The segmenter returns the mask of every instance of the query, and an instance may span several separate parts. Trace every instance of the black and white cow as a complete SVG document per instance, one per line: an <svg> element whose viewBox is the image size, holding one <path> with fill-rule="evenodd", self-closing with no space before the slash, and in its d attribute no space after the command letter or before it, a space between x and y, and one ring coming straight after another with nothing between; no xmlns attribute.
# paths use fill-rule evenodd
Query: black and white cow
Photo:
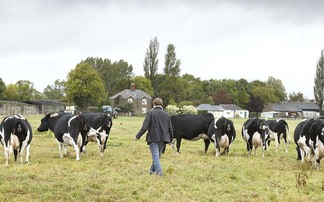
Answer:
<svg viewBox="0 0 324 202"><path fill-rule="evenodd" d="M305 119L299 123L297 125L294 132L294 139L296 146L297 156L297 160L301 160L303 163L306 155L308 161L310 161L311 157L311 152L310 141L309 143L310 139L309 131L312 124L315 120L311 118L312 119Z"/></svg>
<svg viewBox="0 0 324 202"><path fill-rule="evenodd" d="M22 163L23 162L21 154L25 152L25 163L29 163L30 144L32 140L33 136L31 125L29 123L27 119L20 115L14 115L16 116L11 116L5 117L1 123L0 128L0 135L2 136L1 141L4 147L4 151L6 160L5 165L8 166L9 156L9 155L13 149L15 160L16 161L17 161L17 157L19 153L20 162Z"/></svg>
<svg viewBox="0 0 324 202"><path fill-rule="evenodd" d="M181 115L174 115L170 117L172 123L174 140L175 138L176 142L176 149L179 154L180 152L181 139L191 140L195 140L204 139L205 143L205 152L207 152L210 143L210 139L207 134L210 124L213 122L214 118L213 114L209 113L204 114L196 115L191 114Z"/></svg>
<svg viewBox="0 0 324 202"><path fill-rule="evenodd" d="M288 142L290 142L290 138L288 133L289 129L288 123L284 120L283 119L279 119L277 120L268 120L266 121L269 127L269 133L268 146L270 145L270 141L275 141L276 145L276 152L278 151L280 142L280 138L284 140L286 152L288 152Z"/></svg>
<svg viewBox="0 0 324 202"><path fill-rule="evenodd" d="M85 112L81 114L86 123L85 127L89 126L91 128L85 130L89 130L88 131L83 151L85 152L86 150L86 145L87 145L89 141L94 142L96 142L99 146L99 150L101 154L102 157L103 155L107 145L107 143L112 125L112 117L107 113L101 113Z"/></svg>
<svg viewBox="0 0 324 202"><path fill-rule="evenodd" d="M318 120L314 120L309 130L310 142L310 147L314 154L314 163L317 169L321 168L320 167L320 161L324 156L324 120L322 119L316 119Z"/></svg>
<svg viewBox="0 0 324 202"><path fill-rule="evenodd" d="M264 151L267 148L266 141L268 138L269 133L269 129L267 123L264 119L262 119L255 117L256 118L251 118L249 119L245 122L244 123L242 127L242 136L245 141L247 145L247 150L250 156L254 145L255 152L254 155L256 155L256 150L260 145L262 149L262 157L264 157Z"/></svg>
<svg viewBox="0 0 324 202"><path fill-rule="evenodd" d="M40 126L38 128L38 132L43 132L49 130L49 129L53 131L57 142L59 147L60 158L63 158L63 150L66 155L67 153L67 146L73 146L76 153L76 160L81 160L81 154L86 137L88 131L84 130L85 126L85 123L81 116L68 113L51 113L47 114L42 118Z"/></svg>
<svg viewBox="0 0 324 202"><path fill-rule="evenodd" d="M228 155L229 151L229 147L231 143L235 140L236 135L236 131L234 125L232 121L224 117L221 117L216 119L210 124L208 132L208 136L215 139L214 141L216 150L216 157L220 157L220 147L224 148L223 153Z"/></svg>

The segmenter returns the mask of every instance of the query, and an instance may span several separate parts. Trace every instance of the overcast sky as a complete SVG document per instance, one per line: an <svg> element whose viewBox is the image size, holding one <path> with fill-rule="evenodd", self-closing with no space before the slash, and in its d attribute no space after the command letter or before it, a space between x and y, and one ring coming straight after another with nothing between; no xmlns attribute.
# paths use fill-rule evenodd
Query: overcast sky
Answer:
<svg viewBox="0 0 324 202"><path fill-rule="evenodd" d="M0 0L0 76L6 85L15 83L19 80L30 80L38 91L42 92L47 85L53 85L56 79L66 80L68 73L75 68L76 64L88 57L100 57L109 59L114 62L122 59L133 66L135 75L144 76L143 65L146 51L149 45L150 40L156 36L160 44L158 73L162 73L167 45L171 43L176 47L177 59L181 60L181 74L189 73L204 80L215 79L233 79L238 80L243 78L249 81L258 80L265 81L271 76L282 81L287 93L300 92L310 99L314 98L313 89L316 66L324 45L324 1L284 0L280 1L264 0L237 1L233 0L209 0L201 1L195 0L179 1L165 0L161 1L147 0L118 0L114 1L104 0L52 0L30 0L26 1L10 0Z"/></svg>

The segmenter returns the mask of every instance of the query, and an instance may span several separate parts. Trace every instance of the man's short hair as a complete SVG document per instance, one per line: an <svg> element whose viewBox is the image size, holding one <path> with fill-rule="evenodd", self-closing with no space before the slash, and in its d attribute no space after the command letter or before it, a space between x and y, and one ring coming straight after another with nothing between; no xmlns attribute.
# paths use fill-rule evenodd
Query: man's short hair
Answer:
<svg viewBox="0 0 324 202"><path fill-rule="evenodd" d="M163 102L161 98L155 98L153 101L153 105L158 106L162 106L163 104Z"/></svg>

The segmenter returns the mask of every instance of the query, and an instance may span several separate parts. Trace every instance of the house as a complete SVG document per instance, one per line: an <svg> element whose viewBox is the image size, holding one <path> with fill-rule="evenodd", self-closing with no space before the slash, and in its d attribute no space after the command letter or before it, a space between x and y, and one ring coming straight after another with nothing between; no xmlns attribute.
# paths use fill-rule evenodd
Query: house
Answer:
<svg viewBox="0 0 324 202"><path fill-rule="evenodd" d="M289 102L285 103L269 103L263 110L260 117L267 118L318 118L320 115L319 110L320 112L320 109L316 103L312 102Z"/></svg>
<svg viewBox="0 0 324 202"><path fill-rule="evenodd" d="M152 109L152 97L148 94L140 89L136 89L134 83L132 83L130 87L130 89L125 89L122 91L110 97L110 104L115 107L119 106L119 107L123 106L127 104L131 104L133 107L133 113L138 115L143 114L145 114Z"/></svg>
<svg viewBox="0 0 324 202"><path fill-rule="evenodd" d="M211 113L216 117L218 117L222 116L228 118L248 118L249 116L249 111L241 108L234 104L226 104L214 105L206 104L202 104L197 107L198 112L199 111L208 111L206 112Z"/></svg>

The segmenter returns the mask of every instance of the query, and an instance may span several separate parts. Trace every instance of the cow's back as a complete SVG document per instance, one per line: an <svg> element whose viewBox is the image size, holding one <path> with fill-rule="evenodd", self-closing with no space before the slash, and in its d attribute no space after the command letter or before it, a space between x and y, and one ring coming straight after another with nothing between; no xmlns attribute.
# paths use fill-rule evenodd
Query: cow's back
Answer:
<svg viewBox="0 0 324 202"><path fill-rule="evenodd" d="M200 134L205 133L203 134L207 134L210 123L214 120L214 116L212 114L208 113L207 114L195 115L187 114L189 115L174 115L170 117L172 124L174 137L177 138L191 139L196 137Z"/></svg>

